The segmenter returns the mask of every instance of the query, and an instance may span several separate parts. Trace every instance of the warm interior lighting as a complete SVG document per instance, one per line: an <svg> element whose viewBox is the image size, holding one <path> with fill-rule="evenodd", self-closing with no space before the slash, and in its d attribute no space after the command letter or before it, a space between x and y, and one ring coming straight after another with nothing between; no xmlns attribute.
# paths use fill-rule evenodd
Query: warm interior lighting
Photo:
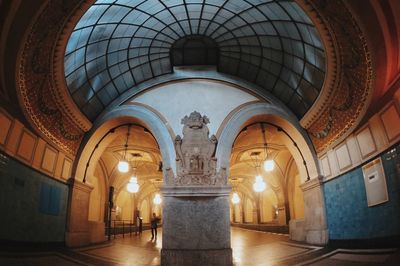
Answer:
<svg viewBox="0 0 400 266"><path fill-rule="evenodd" d="M123 173L127 173L129 170L129 164L126 159L126 155L128 146L128 141L130 133L130 126L129 124L128 128L126 140L124 147L124 155L123 160L119 161L118 164L117 169L118 167L119 172Z"/></svg>
<svg viewBox="0 0 400 266"><path fill-rule="evenodd" d="M264 170L268 172L272 171L274 168L274 161L272 160L265 160L263 166L264 166Z"/></svg>
<svg viewBox="0 0 400 266"><path fill-rule="evenodd" d="M157 205L161 204L161 198L160 194L157 193L154 198L153 201L153 203Z"/></svg>
<svg viewBox="0 0 400 266"><path fill-rule="evenodd" d="M234 204L238 204L240 201L240 199L239 195L235 192L234 191L232 198L232 203Z"/></svg>
<svg viewBox="0 0 400 266"><path fill-rule="evenodd" d="M255 192L261 192L265 190L266 188L266 184L263 179L262 176L258 175L255 178L255 183L253 184L253 188Z"/></svg>
<svg viewBox="0 0 400 266"><path fill-rule="evenodd" d="M127 161L125 160L121 160L120 162L119 160L118 167L118 171L122 173L127 173L129 170L129 165Z"/></svg>
<svg viewBox="0 0 400 266"><path fill-rule="evenodd" d="M139 187L140 187L138 183L137 182L137 177L133 176L132 176L128 184L127 183L127 188L128 192L133 193L135 193L139 191Z"/></svg>

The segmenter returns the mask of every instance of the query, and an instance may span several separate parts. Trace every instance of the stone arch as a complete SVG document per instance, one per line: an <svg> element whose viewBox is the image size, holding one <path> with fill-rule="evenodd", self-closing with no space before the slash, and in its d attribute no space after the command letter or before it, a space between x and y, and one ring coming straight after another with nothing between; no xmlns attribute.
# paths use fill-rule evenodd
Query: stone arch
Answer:
<svg viewBox="0 0 400 266"><path fill-rule="evenodd" d="M227 118L225 124L219 130L219 142L216 153L217 163L218 161L217 169L229 169L230 157L232 150L232 146L241 129L250 124L257 122L270 122L285 131L290 138L284 144L292 155L297 166L300 174L305 205L305 219L297 224L295 220L289 223L290 238L294 240L303 241L314 244L326 244L328 240L328 231L326 221L323 192L320 179L320 170L315 151L311 141L307 133L300 125L298 121L295 117L278 106L266 103L252 103L243 106ZM300 153L297 148L302 152Z"/></svg>
<svg viewBox="0 0 400 266"><path fill-rule="evenodd" d="M230 116L218 131L221 132L218 139L219 141L216 152L216 156L218 161L217 169L221 169L222 168L229 169L229 161L234 141L242 128L253 122L269 121L280 127L288 133L296 143L303 155L306 162L307 162L308 174L303 166L303 161L300 155L296 150L294 145L290 145L290 141L288 139L288 149L292 154L298 166L302 178L302 182L306 181L309 176L312 179L318 177L320 174L317 157L311 141L306 132L301 126L295 116L277 106L266 103L250 103L252 104L245 105Z"/></svg>
<svg viewBox="0 0 400 266"><path fill-rule="evenodd" d="M148 129L154 136L160 148L161 154L163 161L163 175L166 176L169 169L175 172L175 150L173 144L173 139L162 119L156 114L142 106L132 105L127 105L123 106L120 106L106 113L98 119L95 122L92 128L84 138L80 147L74 165L72 177L79 180L84 180L85 175L89 175L93 169L94 161L104 149L99 145L92 159L90 159L90 153L98 144L101 139L111 128L128 123L136 123L141 125Z"/></svg>

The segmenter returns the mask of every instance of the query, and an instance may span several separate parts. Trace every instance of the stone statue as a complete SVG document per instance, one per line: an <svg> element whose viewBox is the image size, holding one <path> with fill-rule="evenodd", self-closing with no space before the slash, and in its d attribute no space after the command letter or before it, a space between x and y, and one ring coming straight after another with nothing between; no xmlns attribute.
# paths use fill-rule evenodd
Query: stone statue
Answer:
<svg viewBox="0 0 400 266"><path fill-rule="evenodd" d="M175 185L222 185L221 182L216 181L221 179L220 172L217 176L216 169L216 158L214 157L217 143L217 139L214 134L209 139L209 130L207 126L209 120L206 116L202 116L199 112L194 111L189 116L185 116L180 122L184 125L183 130L183 136L182 138L178 135L175 140L176 157L177 165L177 176L175 179Z"/></svg>

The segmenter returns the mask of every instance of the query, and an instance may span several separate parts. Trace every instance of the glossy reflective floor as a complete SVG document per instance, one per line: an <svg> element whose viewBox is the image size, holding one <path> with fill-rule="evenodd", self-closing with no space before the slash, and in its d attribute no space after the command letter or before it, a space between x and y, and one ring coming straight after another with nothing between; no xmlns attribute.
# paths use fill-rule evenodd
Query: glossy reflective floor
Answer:
<svg viewBox="0 0 400 266"><path fill-rule="evenodd" d="M234 262L235 266L248 265L254 266L261 265L400 265L400 253L398 249L379 249L357 250L325 248L309 245L300 244L289 241L287 235L259 232L236 228L232 228L232 245ZM160 254L162 239L162 233L160 229L157 241L151 240L150 231L146 231L140 236L131 235L119 236L108 243L88 248L74 249L57 248L51 249L9 249L0 252L0 265L117 265L160 265Z"/></svg>

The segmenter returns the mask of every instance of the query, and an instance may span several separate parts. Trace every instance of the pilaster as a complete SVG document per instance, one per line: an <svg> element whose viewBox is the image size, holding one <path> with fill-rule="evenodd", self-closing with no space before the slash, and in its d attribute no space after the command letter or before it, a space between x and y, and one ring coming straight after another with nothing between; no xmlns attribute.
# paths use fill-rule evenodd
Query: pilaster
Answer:
<svg viewBox="0 0 400 266"><path fill-rule="evenodd" d="M322 184L322 176L310 180L304 183L300 186L303 192L305 205L305 219L304 223L305 237L305 242L312 244L317 244L322 245L327 244L328 240L328 230L326 220L325 206L324 199Z"/></svg>
<svg viewBox="0 0 400 266"><path fill-rule="evenodd" d="M90 234L88 217L89 207L90 194L93 188L93 187L85 183L80 182L76 179L70 179L69 182L70 189L69 194L69 201L67 223L66 233L65 238L66 246L71 247L75 247L84 246L90 244Z"/></svg>

